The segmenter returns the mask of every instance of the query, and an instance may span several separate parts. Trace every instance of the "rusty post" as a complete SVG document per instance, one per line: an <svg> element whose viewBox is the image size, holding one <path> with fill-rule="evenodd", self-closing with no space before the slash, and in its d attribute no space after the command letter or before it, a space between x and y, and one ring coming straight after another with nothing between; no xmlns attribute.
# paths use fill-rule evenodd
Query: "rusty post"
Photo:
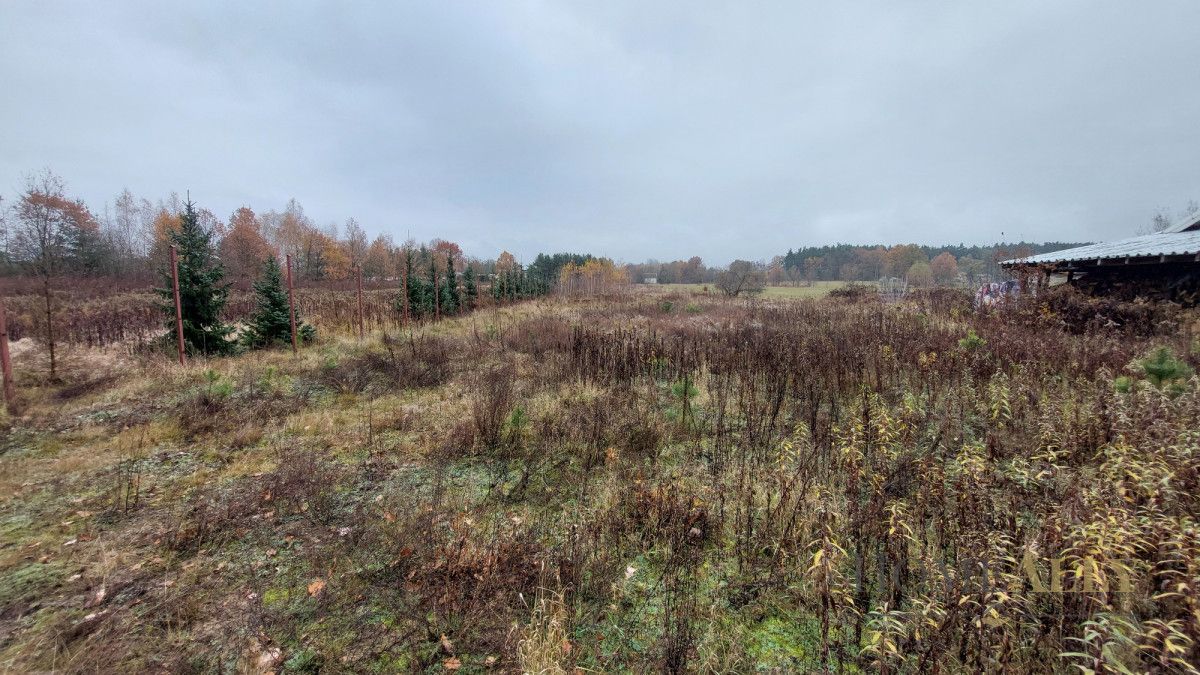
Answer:
<svg viewBox="0 0 1200 675"><path fill-rule="evenodd" d="M359 339L362 340L364 336L364 321L363 308L362 285L362 275L361 264L357 268L357 303L358 319Z"/></svg>
<svg viewBox="0 0 1200 675"><path fill-rule="evenodd" d="M289 253L286 258L290 324L291 342L294 355L298 354L294 300L294 291L292 267L292 257Z"/></svg>
<svg viewBox="0 0 1200 675"><path fill-rule="evenodd" d="M178 361L181 366L185 364L185 343L184 339L181 302L179 283L177 246L173 245L170 248L170 260L172 273L173 291L175 307L177 340Z"/></svg>
<svg viewBox="0 0 1200 675"><path fill-rule="evenodd" d="M2 298L0 298L0 374L2 374L3 388L3 394L9 414L14 416L17 412L17 405L9 349L5 307Z"/></svg>
<svg viewBox="0 0 1200 675"><path fill-rule="evenodd" d="M431 265L433 268L433 291L435 303L435 322L440 320L440 289L438 276L436 268L436 262L431 259Z"/></svg>
<svg viewBox="0 0 1200 675"><path fill-rule="evenodd" d="M406 329L409 323L409 302L408 279L408 274L411 263L410 253L407 249L405 252L405 264L402 273L403 299L403 324Z"/></svg>

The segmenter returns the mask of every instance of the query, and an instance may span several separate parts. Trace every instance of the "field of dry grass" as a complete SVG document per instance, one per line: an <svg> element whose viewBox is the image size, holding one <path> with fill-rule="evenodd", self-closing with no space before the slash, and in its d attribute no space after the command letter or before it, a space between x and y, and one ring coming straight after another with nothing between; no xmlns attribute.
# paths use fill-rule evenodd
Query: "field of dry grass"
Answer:
<svg viewBox="0 0 1200 675"><path fill-rule="evenodd" d="M300 353L269 351L174 366L168 356L118 347L65 349L62 383L45 384L40 349L27 338L14 345L23 414L0 421L0 672L306 672L837 671L841 672L1194 671L1200 652L1200 387L1200 327L1194 314L1163 308L1090 303L1066 294L980 314L960 294L936 291L890 307L867 298L728 301L667 287L653 293L575 301L528 302L401 332L378 323L364 342L334 330Z"/></svg>
<svg viewBox="0 0 1200 675"><path fill-rule="evenodd" d="M832 290L846 286L848 282L834 281L815 281L808 285L789 286L767 286L762 293L757 296L765 299L812 299L825 297ZM663 284L645 286L650 292L665 293L672 293L681 292L689 294L716 295L720 293L713 284Z"/></svg>

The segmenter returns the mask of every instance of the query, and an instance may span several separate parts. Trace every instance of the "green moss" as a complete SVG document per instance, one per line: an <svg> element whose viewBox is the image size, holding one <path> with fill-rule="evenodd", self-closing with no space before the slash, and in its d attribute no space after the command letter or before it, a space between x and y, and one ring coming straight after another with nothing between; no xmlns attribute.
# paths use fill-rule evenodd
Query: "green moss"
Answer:
<svg viewBox="0 0 1200 675"><path fill-rule="evenodd" d="M65 576L65 565L60 562L39 563L35 562L15 569L0 577L0 606L6 606L19 601L46 596L52 587L62 582Z"/></svg>
<svg viewBox="0 0 1200 675"><path fill-rule="evenodd" d="M408 672L412 670L412 662L408 654L402 653L395 654L385 654L380 656L370 667L370 672L385 673L391 673Z"/></svg>
<svg viewBox="0 0 1200 675"><path fill-rule="evenodd" d="M33 523L32 518L26 514L13 514L0 520L0 534L7 540L11 541L13 536L18 532L29 528Z"/></svg>
<svg viewBox="0 0 1200 675"><path fill-rule="evenodd" d="M291 594L290 589L276 588L265 590L262 596L262 602L265 607L274 608L284 605L289 601Z"/></svg>
<svg viewBox="0 0 1200 675"><path fill-rule="evenodd" d="M309 673L315 673L320 671L322 660L318 654L310 650L301 650L286 660L283 667L286 672Z"/></svg>
<svg viewBox="0 0 1200 675"><path fill-rule="evenodd" d="M778 669L789 670L815 666L815 658L819 651L819 636L817 622L812 619L783 618L773 616L765 619L754 627L750 633L747 651L759 670L768 669Z"/></svg>

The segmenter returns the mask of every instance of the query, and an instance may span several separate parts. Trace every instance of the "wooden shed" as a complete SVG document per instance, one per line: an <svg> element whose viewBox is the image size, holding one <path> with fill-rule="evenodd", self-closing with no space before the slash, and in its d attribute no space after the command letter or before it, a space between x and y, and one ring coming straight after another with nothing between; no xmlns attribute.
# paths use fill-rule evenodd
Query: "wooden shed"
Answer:
<svg viewBox="0 0 1200 675"><path fill-rule="evenodd" d="M1090 245L1005 261L1000 264L1014 273L1039 274L1045 277L1056 276L1089 293L1114 295L1126 299L1141 298L1168 299L1191 305L1200 303L1200 214L1195 214L1158 233Z"/></svg>

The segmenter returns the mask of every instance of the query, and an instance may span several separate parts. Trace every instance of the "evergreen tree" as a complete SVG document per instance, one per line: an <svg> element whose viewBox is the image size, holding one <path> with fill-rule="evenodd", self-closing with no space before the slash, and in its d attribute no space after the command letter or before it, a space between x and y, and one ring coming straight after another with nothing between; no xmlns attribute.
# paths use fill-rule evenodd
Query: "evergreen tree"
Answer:
<svg viewBox="0 0 1200 675"><path fill-rule="evenodd" d="M444 273L445 278L441 286L441 310L443 315L457 314L460 304L460 299L457 284L457 277L454 270L453 255L448 252L446 260L446 269Z"/></svg>
<svg viewBox="0 0 1200 675"><path fill-rule="evenodd" d="M435 310L432 289L432 270L428 279L422 278L415 273L417 259L427 258L427 252L423 247L416 257L411 250L406 250L404 256L404 273L407 281L409 316L413 319L420 319L434 315ZM403 298L398 296L395 303L397 312L403 312Z"/></svg>
<svg viewBox="0 0 1200 675"><path fill-rule="evenodd" d="M412 251L406 247L403 252L403 264L400 293L395 299L395 310L403 316L407 306L407 310L409 318L418 317L418 309L414 301L413 284L414 286Z"/></svg>
<svg viewBox="0 0 1200 675"><path fill-rule="evenodd" d="M439 292L439 277L436 267L436 262L434 257L430 254L429 261L428 284L426 288L426 292L428 307L428 311L430 315L437 316L444 313L444 309L438 296Z"/></svg>
<svg viewBox="0 0 1200 675"><path fill-rule="evenodd" d="M243 344L251 348L262 348L273 344L291 342L291 320L287 294L284 288L282 271L275 256L267 256L260 278L253 285L256 307L249 326L242 337ZM315 338L315 331L312 326L304 323L296 313L297 336L300 341L309 342Z"/></svg>
<svg viewBox="0 0 1200 675"><path fill-rule="evenodd" d="M473 268L468 264L463 276L464 288L464 306L467 311L473 311L477 305L478 291L475 274Z"/></svg>
<svg viewBox="0 0 1200 675"><path fill-rule="evenodd" d="M228 354L234 350L236 344L229 338L233 328L222 323L220 316L228 297L228 285L223 283L224 271L217 258L212 239L212 233L200 225L193 203L189 200L179 218L179 228L169 233L169 242L177 247L179 287L185 349L191 354ZM169 263L160 271L165 285L157 291L164 300L163 308L168 318L168 337L173 342L177 339L171 270Z"/></svg>
<svg viewBox="0 0 1200 675"><path fill-rule="evenodd" d="M510 299L515 301L522 298L524 293L524 280L525 274L523 269L520 265L516 265L512 271L511 276L511 280L509 286Z"/></svg>

